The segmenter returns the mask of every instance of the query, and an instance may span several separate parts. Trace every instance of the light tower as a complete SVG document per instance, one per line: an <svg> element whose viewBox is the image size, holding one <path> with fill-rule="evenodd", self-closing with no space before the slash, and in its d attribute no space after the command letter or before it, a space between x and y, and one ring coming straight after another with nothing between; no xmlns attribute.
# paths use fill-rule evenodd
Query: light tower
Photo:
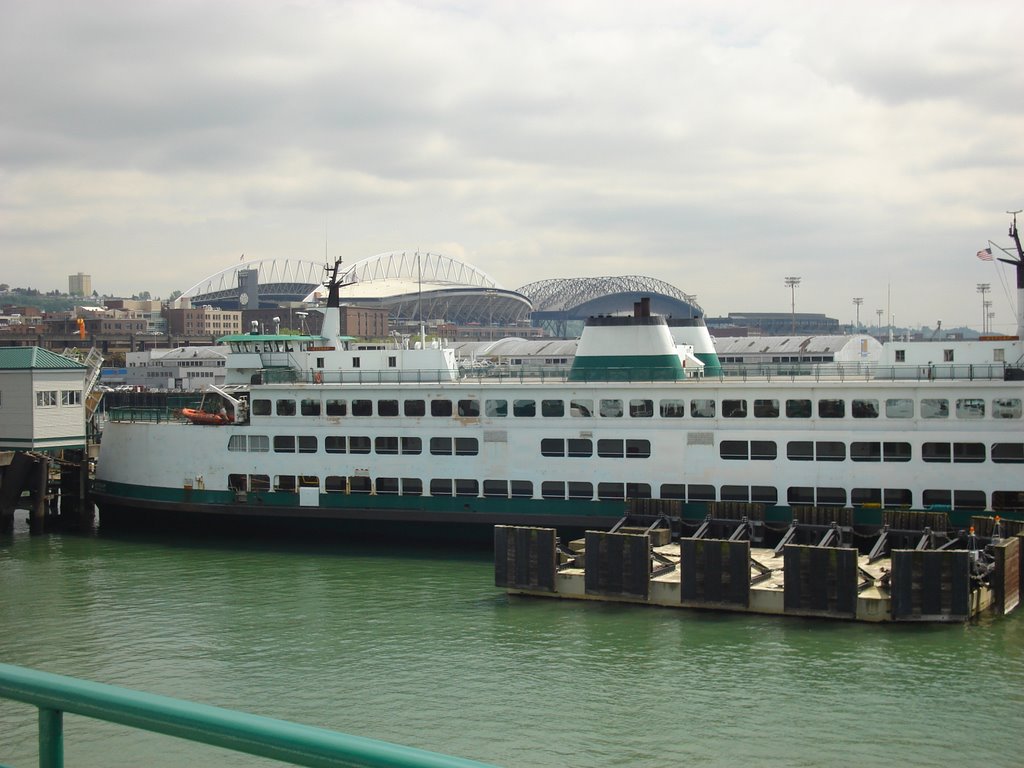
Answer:
<svg viewBox="0 0 1024 768"><path fill-rule="evenodd" d="M878 318L877 324L878 334L880 337L881 333L881 322L882 316L884 312L884 309L876 309L876 314Z"/></svg>
<svg viewBox="0 0 1024 768"><path fill-rule="evenodd" d="M986 299L986 295L990 290L990 283L979 283L977 286L977 291L982 295L983 315L982 335L987 332L987 316L988 308L987 310L988 303Z"/></svg>
<svg viewBox="0 0 1024 768"><path fill-rule="evenodd" d="M795 335L795 288L801 283L801 277L797 276L787 276L785 279L785 286L791 288L791 334Z"/></svg>
<svg viewBox="0 0 1024 768"><path fill-rule="evenodd" d="M863 303L864 299L861 297L854 297L852 300L856 308L856 318L855 329L858 330L860 329L859 318L859 314L860 308Z"/></svg>

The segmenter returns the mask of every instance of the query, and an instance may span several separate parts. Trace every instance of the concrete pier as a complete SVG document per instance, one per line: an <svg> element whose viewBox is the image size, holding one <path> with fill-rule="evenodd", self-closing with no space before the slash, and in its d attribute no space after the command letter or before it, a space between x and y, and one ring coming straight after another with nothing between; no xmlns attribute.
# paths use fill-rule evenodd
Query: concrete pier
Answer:
<svg viewBox="0 0 1024 768"><path fill-rule="evenodd" d="M624 526L612 531L588 531L585 538L560 546L554 529L497 526L495 530L495 583L512 594L629 603L648 605L876 622L964 622L987 610L1008 614L1020 604L1023 532L976 540L977 548L895 549L880 555L877 546L867 553L845 545L817 545L781 543L774 548L751 546L750 541L700 538L678 538L666 541L664 528L660 533Z"/></svg>
<svg viewBox="0 0 1024 768"><path fill-rule="evenodd" d="M95 509L88 497L89 454L82 451L66 451L59 455L53 455L24 451L0 452L0 534L12 534L15 509L27 509L30 533L39 534L52 530L77 530L91 527L95 520Z"/></svg>

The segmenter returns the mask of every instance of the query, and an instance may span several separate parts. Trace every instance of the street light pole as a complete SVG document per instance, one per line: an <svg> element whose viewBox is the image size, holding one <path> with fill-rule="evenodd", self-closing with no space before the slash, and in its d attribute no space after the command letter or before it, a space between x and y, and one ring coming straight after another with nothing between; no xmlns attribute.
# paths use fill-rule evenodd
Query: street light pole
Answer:
<svg viewBox="0 0 1024 768"><path fill-rule="evenodd" d="M855 297L852 301L856 308L856 321L855 326L856 330L859 330L859 314L860 308L863 303L864 299L861 297Z"/></svg>
<svg viewBox="0 0 1024 768"><path fill-rule="evenodd" d="M877 331L879 337L881 334L881 321L884 310L882 309L877 309L876 314L878 318L877 325Z"/></svg>
<svg viewBox="0 0 1024 768"><path fill-rule="evenodd" d="M785 278L785 285L791 289L791 334L795 335L795 288L801 283L801 277L797 276L789 276Z"/></svg>
<svg viewBox="0 0 1024 768"><path fill-rule="evenodd" d="M983 313L982 335L987 332L987 306L986 295L990 290L990 284L986 283L979 283L977 286L977 291L982 295Z"/></svg>

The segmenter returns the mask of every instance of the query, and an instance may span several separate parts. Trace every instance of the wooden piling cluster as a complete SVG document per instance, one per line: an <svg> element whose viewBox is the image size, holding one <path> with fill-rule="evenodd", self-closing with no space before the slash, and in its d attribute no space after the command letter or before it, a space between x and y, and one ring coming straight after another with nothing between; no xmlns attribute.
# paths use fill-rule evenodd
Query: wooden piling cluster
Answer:
<svg viewBox="0 0 1024 768"><path fill-rule="evenodd" d="M92 526L95 516L94 507L87 497L89 463L87 452L66 450L59 455L22 451L0 452L0 534L10 534L13 530L15 509L24 509L28 511L29 526L32 533L40 533L56 529L78 529Z"/></svg>
<svg viewBox="0 0 1024 768"><path fill-rule="evenodd" d="M977 523L988 532L977 542L973 530L970 539L943 539L944 545L928 548L932 525L944 525L941 519L902 513L891 521L896 528L883 528L870 554L843 543L836 527L819 520L810 524L812 533L826 529L818 544L780 542L775 548L756 547L743 538L665 537L666 529L642 529L620 524L610 531L592 531L563 548L554 529L506 526L495 527L495 584L514 594L633 603L651 605L879 622L963 622L987 610L1002 614L1016 609L1023 587L1024 525L999 526L997 519ZM898 549L884 547L890 534ZM916 536L917 548L906 546Z"/></svg>

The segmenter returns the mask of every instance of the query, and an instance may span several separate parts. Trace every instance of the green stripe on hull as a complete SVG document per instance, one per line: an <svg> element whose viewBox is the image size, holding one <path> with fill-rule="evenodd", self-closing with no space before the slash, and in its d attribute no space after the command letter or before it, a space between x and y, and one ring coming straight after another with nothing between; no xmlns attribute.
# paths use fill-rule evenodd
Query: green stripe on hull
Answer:
<svg viewBox="0 0 1024 768"><path fill-rule="evenodd" d="M666 354L664 355L626 355L620 356L608 355L575 357L568 377L568 381L674 381L687 378L678 355Z"/></svg>

